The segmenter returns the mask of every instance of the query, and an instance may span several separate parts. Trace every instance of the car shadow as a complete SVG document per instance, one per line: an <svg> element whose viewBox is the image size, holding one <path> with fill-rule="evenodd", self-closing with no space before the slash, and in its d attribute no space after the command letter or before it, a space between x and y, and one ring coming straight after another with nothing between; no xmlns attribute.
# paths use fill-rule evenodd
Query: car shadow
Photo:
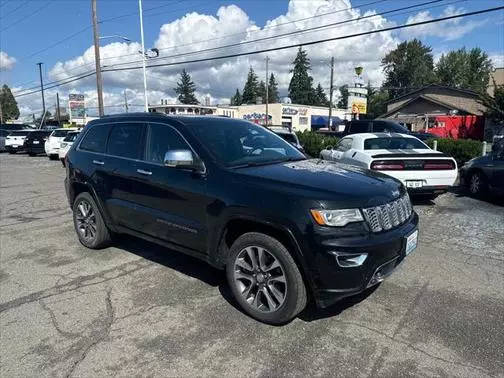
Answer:
<svg viewBox="0 0 504 378"><path fill-rule="evenodd" d="M471 195L469 191L466 187L460 186L454 186L449 189L449 192L453 193L457 198L461 198L465 197L474 199L489 203L498 206L504 207L504 196L499 196L494 194L488 193L483 196L477 197Z"/></svg>
<svg viewBox="0 0 504 378"><path fill-rule="evenodd" d="M113 246L153 262L175 270L190 277L197 279L213 287L217 287L223 298L234 308L246 316L249 316L240 306L235 299L226 279L225 271L217 269L203 261L196 258L139 238L128 235L119 235L114 241ZM346 298L325 309L321 309L316 307L312 300L309 301L305 310L297 317L306 322L310 322L339 315L340 313L364 300L372 294L378 286L377 285L361 293L351 297Z"/></svg>

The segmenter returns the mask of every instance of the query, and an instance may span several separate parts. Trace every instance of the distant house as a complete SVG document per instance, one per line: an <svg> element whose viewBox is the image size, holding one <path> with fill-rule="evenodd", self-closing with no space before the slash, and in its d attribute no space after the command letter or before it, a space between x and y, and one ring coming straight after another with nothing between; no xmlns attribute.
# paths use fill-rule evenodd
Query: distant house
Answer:
<svg viewBox="0 0 504 378"><path fill-rule="evenodd" d="M393 120L403 124L412 131L426 131L444 137L482 139L485 125L484 114L486 109L479 101L479 94L473 91L432 84L390 100L387 105L387 112L379 117Z"/></svg>

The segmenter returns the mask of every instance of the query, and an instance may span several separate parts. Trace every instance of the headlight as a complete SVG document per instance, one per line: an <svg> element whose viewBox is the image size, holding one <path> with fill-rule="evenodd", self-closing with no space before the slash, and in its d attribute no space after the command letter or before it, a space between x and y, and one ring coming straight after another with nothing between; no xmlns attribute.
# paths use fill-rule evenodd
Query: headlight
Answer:
<svg viewBox="0 0 504 378"><path fill-rule="evenodd" d="M342 227L352 222L359 222L364 220L361 213L359 209L350 209L328 210L313 210L313 208L310 212L315 220L319 225L330 226Z"/></svg>

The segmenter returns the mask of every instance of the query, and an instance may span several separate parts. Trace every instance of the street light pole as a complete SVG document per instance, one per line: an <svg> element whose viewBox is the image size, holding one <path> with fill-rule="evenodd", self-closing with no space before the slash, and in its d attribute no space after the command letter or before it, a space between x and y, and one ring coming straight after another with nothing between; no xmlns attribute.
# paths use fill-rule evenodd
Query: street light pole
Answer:
<svg viewBox="0 0 504 378"><path fill-rule="evenodd" d="M96 4L96 0L91 0L92 10L92 17L94 40L95 61L96 71L97 90L98 104L99 116L102 117L104 116L103 93L103 85L101 68L100 59L99 36L97 17Z"/></svg>
<svg viewBox="0 0 504 378"><path fill-rule="evenodd" d="M333 85L334 65L334 57L332 57L331 60L331 65L330 84L330 92L329 109L328 128L330 131L331 129L332 107L333 99Z"/></svg>
<svg viewBox="0 0 504 378"><path fill-rule="evenodd" d="M269 111L268 107L269 103L269 87L268 74L269 58L270 57L266 56L266 86L266 91L265 95L266 97L265 101L266 107L266 115L265 126L267 127L269 123Z"/></svg>
<svg viewBox="0 0 504 378"><path fill-rule="evenodd" d="M142 2L142 0L138 0L139 7L140 23L141 35L142 57L143 74L144 90L145 112L148 112L148 106L147 89L146 68L146 55L144 41L143 19Z"/></svg>
<svg viewBox="0 0 504 378"><path fill-rule="evenodd" d="M43 113L43 118L45 114L45 105L44 90L43 83L42 72L41 67L43 63L41 62L37 63L37 64L39 67L40 82L41 88L42 101Z"/></svg>

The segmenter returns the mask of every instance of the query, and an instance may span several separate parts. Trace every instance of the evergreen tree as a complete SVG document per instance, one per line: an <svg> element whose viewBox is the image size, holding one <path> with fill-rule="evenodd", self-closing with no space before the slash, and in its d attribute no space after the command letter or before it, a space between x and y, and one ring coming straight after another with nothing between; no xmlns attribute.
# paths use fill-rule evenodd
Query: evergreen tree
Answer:
<svg viewBox="0 0 504 378"><path fill-rule="evenodd" d="M242 103L247 104L252 104L256 103L256 99L258 91L258 78L251 66L247 78L242 94Z"/></svg>
<svg viewBox="0 0 504 378"><path fill-rule="evenodd" d="M240 92L238 88L237 88L234 96L232 96L230 101L230 105L238 106L242 104L242 97Z"/></svg>
<svg viewBox="0 0 504 378"><path fill-rule="evenodd" d="M300 46L296 57L293 62L293 68L290 73L293 73L289 86L289 96L292 102L296 104L311 105L315 103L315 92L313 88L313 78L309 75L310 65L310 61L306 52Z"/></svg>
<svg viewBox="0 0 504 378"><path fill-rule="evenodd" d="M452 87L464 89L469 89L479 93L485 93L490 77L490 73L492 69L492 63L487 54L479 48L474 48L468 51L464 48L454 51L450 51L447 55L443 54L440 59L435 68L437 83Z"/></svg>
<svg viewBox="0 0 504 378"><path fill-rule="evenodd" d="M181 104L199 104L199 102L194 95L196 87L194 83L192 82L191 77L184 68L180 76L180 80L177 84L177 87L173 89L178 95L178 99Z"/></svg>
<svg viewBox="0 0 504 378"><path fill-rule="evenodd" d="M487 108L485 112L485 117L490 120L497 124L500 124L504 126L504 85L497 85L494 79L493 81L494 89L494 94L495 95L491 96L487 93L481 94L481 99L478 101Z"/></svg>
<svg viewBox="0 0 504 378"><path fill-rule="evenodd" d="M367 119L373 119L387 112L387 107L386 102L388 101L389 97L387 90L383 89L375 90L377 89L372 88L370 82L368 82L367 91L368 89L367 98L367 110L366 114L362 114L360 118Z"/></svg>
<svg viewBox="0 0 504 378"><path fill-rule="evenodd" d="M0 103L3 117L4 121L18 119L20 113L18 108L17 103L9 87L4 84L0 91Z"/></svg>
<svg viewBox="0 0 504 378"><path fill-rule="evenodd" d="M329 104L329 102L323 88L322 87L320 82L315 90L315 104L313 105L322 106L328 106Z"/></svg>
<svg viewBox="0 0 504 378"><path fill-rule="evenodd" d="M259 83L257 94L257 98L261 97L261 101L264 105L266 102L266 87L264 81L260 80L262 81Z"/></svg>
<svg viewBox="0 0 504 378"><path fill-rule="evenodd" d="M340 87L339 88L340 94L340 98L337 104L337 107L340 109L347 109L348 107L348 100L349 94L348 89L348 85L344 85Z"/></svg>
<svg viewBox="0 0 504 378"><path fill-rule="evenodd" d="M278 89L278 84L275 77L273 73L271 73L268 84L268 97L269 103L279 103L280 101Z"/></svg>
<svg viewBox="0 0 504 378"><path fill-rule="evenodd" d="M423 45L421 41L414 39L411 41L406 41L398 45L396 49L389 52L382 60L382 64L385 75L385 80L383 86L388 89L392 99L409 92L417 88L420 88L435 81L432 50L429 46Z"/></svg>

